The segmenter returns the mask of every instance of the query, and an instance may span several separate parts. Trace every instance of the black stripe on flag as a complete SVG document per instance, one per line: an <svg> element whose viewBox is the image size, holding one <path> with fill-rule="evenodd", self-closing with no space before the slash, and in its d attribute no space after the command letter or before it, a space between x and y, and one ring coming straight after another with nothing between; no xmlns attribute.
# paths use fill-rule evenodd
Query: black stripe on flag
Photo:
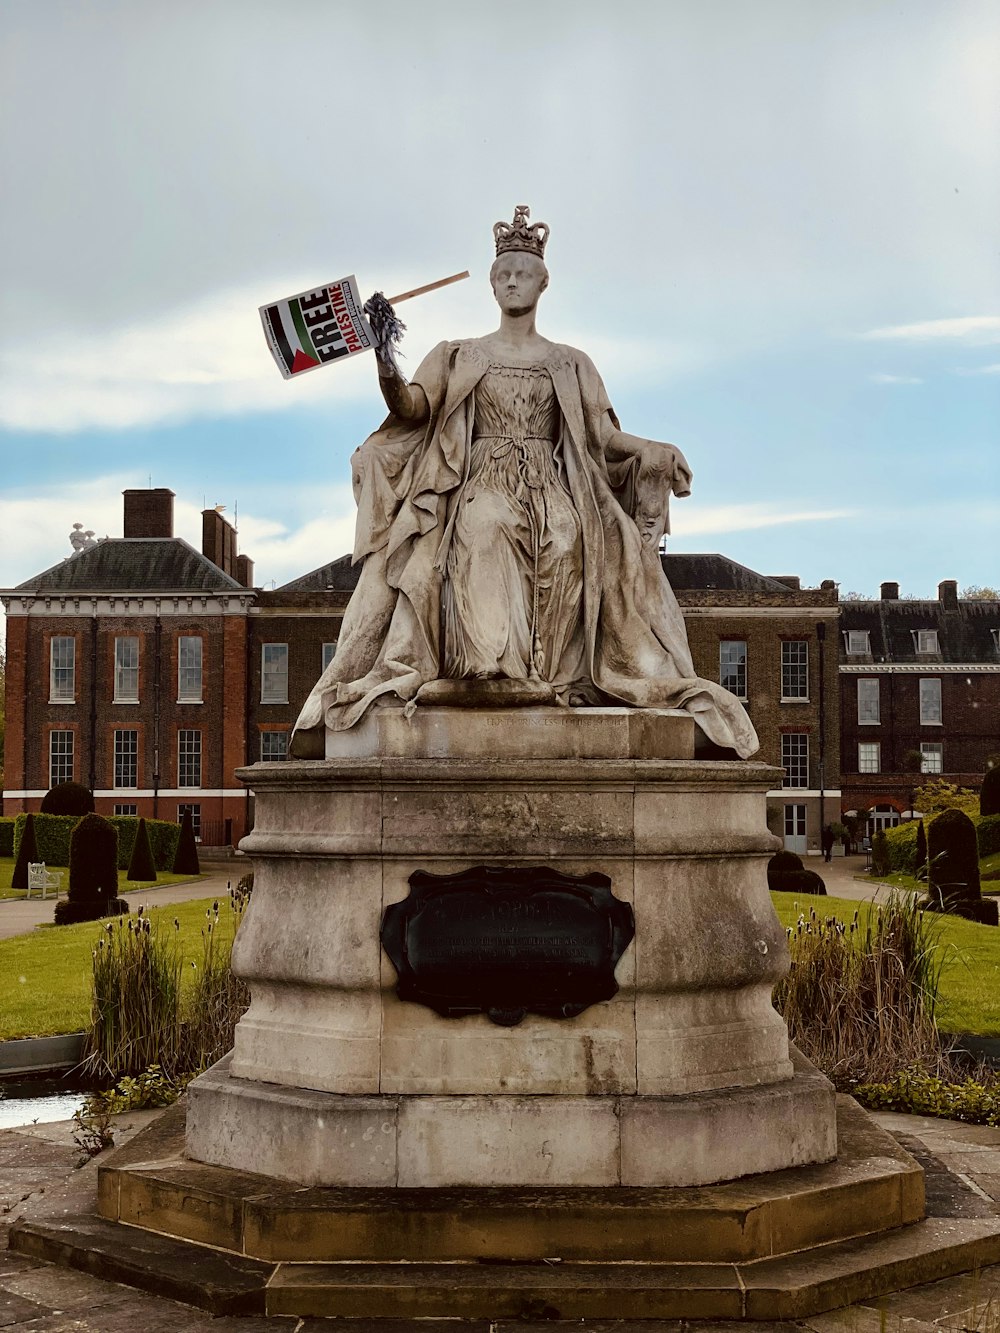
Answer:
<svg viewBox="0 0 1000 1333"><path fill-rule="evenodd" d="M266 312L272 335L285 363L287 370L291 372L294 356L292 349L286 337L277 306L267 307Z"/></svg>

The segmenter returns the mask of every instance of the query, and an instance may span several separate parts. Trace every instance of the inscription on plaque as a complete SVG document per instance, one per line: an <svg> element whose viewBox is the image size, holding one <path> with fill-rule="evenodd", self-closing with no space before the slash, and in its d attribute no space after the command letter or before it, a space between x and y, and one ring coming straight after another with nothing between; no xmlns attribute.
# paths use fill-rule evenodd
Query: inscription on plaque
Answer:
<svg viewBox="0 0 1000 1333"><path fill-rule="evenodd" d="M634 935L634 917L631 905L613 896L610 878L597 872L575 877L544 867L477 867L450 875L434 875L420 870L409 877L410 897L385 909L381 931L382 944L398 974L398 998L423 1003L448 1018L484 1012L495 1022L511 1027L529 1012L565 1019L617 993L614 968Z"/></svg>

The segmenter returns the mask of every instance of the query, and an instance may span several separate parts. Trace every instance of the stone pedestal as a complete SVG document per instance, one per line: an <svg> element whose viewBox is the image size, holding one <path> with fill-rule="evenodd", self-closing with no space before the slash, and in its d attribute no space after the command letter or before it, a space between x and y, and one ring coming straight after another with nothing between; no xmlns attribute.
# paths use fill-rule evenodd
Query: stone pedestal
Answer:
<svg viewBox="0 0 1000 1333"><path fill-rule="evenodd" d="M784 1023L770 1005L771 989L789 965L785 938L768 899L764 864L776 845L765 824L765 794L777 778L764 764L693 761L693 722L686 714L663 710L529 708L517 711L381 707L350 732L329 737L327 761L256 765L242 774L256 793L256 829L242 844L255 862L255 891L234 951L234 969L251 983L252 1005L238 1026L231 1062L192 1085L186 1148L194 1159L316 1185L384 1186L529 1185L691 1185L830 1159L836 1154L833 1089L813 1071L793 1072ZM450 873L480 865L544 865L572 875L600 870L635 911L635 937L617 967L618 994L569 1020L529 1016L515 1028L497 1027L484 1014L451 1019L395 997L395 973L379 944L383 909L407 896L412 872Z"/></svg>

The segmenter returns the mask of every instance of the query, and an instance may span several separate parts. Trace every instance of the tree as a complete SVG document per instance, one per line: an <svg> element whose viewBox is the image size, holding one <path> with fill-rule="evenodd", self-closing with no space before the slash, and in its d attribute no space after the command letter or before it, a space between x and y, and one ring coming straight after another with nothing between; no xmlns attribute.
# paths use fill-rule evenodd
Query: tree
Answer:
<svg viewBox="0 0 1000 1333"><path fill-rule="evenodd" d="M126 874L127 880L131 882L156 882L157 874L150 845L145 818L140 817Z"/></svg>
<svg viewBox="0 0 1000 1333"><path fill-rule="evenodd" d="M55 924L66 924L97 919L103 916L129 912L128 903L117 896L118 882L117 858L118 842L117 830L109 821L94 813L84 816L73 829L70 842L69 889L67 899L57 903L55 911Z"/></svg>
<svg viewBox="0 0 1000 1333"><path fill-rule="evenodd" d="M971 585L962 590L961 597L967 600L1000 600L1000 590L989 586Z"/></svg>
<svg viewBox="0 0 1000 1333"><path fill-rule="evenodd" d="M958 809L969 815L979 814L979 797L976 791L959 787L942 779L934 779L915 791L916 807L924 816L935 815L950 809Z"/></svg>
<svg viewBox="0 0 1000 1333"><path fill-rule="evenodd" d="M193 828L193 821L190 809L185 808L181 821L181 829L172 869L174 874L200 874L200 867L195 836Z"/></svg>
<svg viewBox="0 0 1000 1333"><path fill-rule="evenodd" d="M27 889L28 885L28 864L37 863L39 859L37 849L33 813L27 813L22 835L18 848L14 869L11 882L13 887Z"/></svg>

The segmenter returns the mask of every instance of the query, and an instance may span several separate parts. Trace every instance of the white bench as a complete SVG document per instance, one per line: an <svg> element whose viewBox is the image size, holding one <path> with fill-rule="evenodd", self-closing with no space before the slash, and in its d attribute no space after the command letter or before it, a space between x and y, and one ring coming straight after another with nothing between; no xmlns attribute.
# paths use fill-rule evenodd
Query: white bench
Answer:
<svg viewBox="0 0 1000 1333"><path fill-rule="evenodd" d="M54 889L56 899L58 899L62 878L61 872L52 872L47 870L45 863L28 863L28 883L26 898L30 898L33 891L37 890L42 899L48 898L48 889Z"/></svg>

